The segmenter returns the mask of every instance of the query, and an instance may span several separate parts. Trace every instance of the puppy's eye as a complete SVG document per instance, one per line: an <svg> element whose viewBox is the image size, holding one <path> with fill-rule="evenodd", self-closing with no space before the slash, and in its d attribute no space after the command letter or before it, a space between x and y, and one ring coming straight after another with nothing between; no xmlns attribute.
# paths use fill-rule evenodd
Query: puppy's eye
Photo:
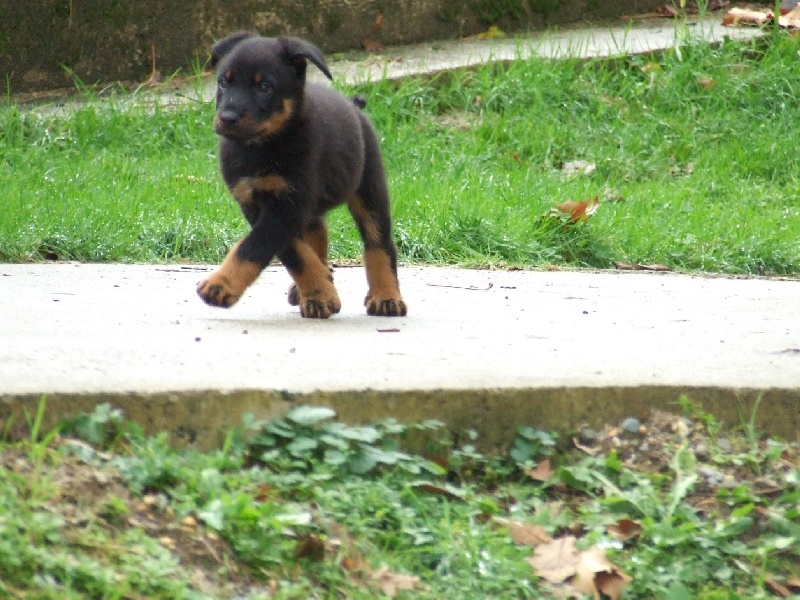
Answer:
<svg viewBox="0 0 800 600"><path fill-rule="evenodd" d="M261 82L257 84L257 90L262 93L267 93L271 92L272 88L272 86L269 82L265 81L261 81Z"/></svg>
<svg viewBox="0 0 800 600"><path fill-rule="evenodd" d="M218 80L218 87L221 89L226 89L230 86L230 81L226 78L223 77Z"/></svg>

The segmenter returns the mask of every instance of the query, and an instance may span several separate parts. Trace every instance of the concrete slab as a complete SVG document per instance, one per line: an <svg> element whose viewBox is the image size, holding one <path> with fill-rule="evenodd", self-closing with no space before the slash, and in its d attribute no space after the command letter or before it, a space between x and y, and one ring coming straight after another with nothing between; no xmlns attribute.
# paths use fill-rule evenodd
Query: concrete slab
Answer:
<svg viewBox="0 0 800 600"><path fill-rule="evenodd" d="M746 40L763 35L762 29L751 27L725 27L721 25L722 13L716 13L706 18L684 21L669 19L638 21L613 27L605 26L587 26L535 32L522 36L491 39L468 39L444 41L393 48L360 61L337 60L332 63L331 70L335 79L352 83L377 81L382 78L397 79L414 75L468 67L490 61L507 61L535 56L546 58L601 58L660 51L682 45L690 41L716 43L726 39ZM319 76L311 70L313 78Z"/></svg>
<svg viewBox="0 0 800 600"><path fill-rule="evenodd" d="M194 285L211 266L59 264L0 264L0 419L47 394L54 415L90 409L96 401L111 401L155 431L168 430L203 446L214 445L222 428L239 424L243 411L265 416L278 414L294 401L334 405L349 421L391 416L402 418L439 418L455 426L477 428L491 444L507 443L518 425L571 426L646 413L651 407L673 405L682 392L704 401L729 423L737 424L760 392L767 393L759 411L763 428L794 439L800 431L800 282L791 280L710 278L660 273L474 270L411 266L400 268L401 286L410 309L407 318L367 317L361 304L367 287L362 267L336 268L335 279L344 306L340 314L327 321L305 320L285 302L289 276L279 267L270 267L237 305L227 310L208 307L195 295Z"/></svg>

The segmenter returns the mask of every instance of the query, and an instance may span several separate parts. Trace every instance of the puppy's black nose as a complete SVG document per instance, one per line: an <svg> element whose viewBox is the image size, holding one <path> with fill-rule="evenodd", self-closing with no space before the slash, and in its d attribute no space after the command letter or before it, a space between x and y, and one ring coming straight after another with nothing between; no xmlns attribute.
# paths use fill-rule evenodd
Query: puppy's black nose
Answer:
<svg viewBox="0 0 800 600"><path fill-rule="evenodd" d="M228 109L220 111L219 115L219 120L226 126L233 126L240 120L241 116L238 111Z"/></svg>

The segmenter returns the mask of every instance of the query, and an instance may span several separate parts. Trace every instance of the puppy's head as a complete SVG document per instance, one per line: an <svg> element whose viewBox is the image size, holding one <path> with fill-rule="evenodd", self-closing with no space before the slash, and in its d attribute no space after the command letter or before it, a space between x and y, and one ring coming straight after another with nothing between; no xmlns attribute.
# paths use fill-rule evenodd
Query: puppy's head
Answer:
<svg viewBox="0 0 800 600"><path fill-rule="evenodd" d="M299 110L302 100L306 74L307 60L316 65L328 78L332 78L321 51L308 42L294 38L264 38L251 33L235 33L219 41L212 49L211 62L217 73L216 113L214 123L216 132L223 137L252 143L267 139L287 127Z"/></svg>

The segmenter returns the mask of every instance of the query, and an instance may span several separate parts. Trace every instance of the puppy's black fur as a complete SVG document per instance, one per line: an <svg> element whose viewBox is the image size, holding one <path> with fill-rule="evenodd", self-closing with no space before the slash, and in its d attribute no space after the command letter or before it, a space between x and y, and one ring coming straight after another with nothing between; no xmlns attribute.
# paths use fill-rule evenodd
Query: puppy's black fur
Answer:
<svg viewBox="0 0 800 600"><path fill-rule="evenodd" d="M306 83L306 67L309 60L331 79L323 54L313 45L297 38L265 38L249 33L235 33L218 42L212 49L212 65L216 68L218 81L214 127L220 138L220 164L223 178L251 226L250 232L231 249L221 266L197 287L198 294L209 305L231 307L276 255L295 280L289 291L289 303L299 306L303 317L326 318L339 311L341 306L327 263L328 239L324 213L336 206L346 202L363 240L368 289L365 304L369 315L404 316L407 309L398 289L396 249L391 234L390 205L384 170L376 134L362 111L363 99L349 100L325 85Z"/></svg>

